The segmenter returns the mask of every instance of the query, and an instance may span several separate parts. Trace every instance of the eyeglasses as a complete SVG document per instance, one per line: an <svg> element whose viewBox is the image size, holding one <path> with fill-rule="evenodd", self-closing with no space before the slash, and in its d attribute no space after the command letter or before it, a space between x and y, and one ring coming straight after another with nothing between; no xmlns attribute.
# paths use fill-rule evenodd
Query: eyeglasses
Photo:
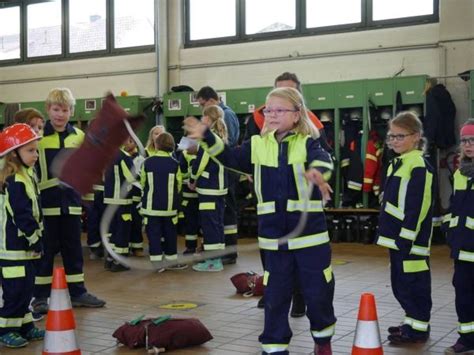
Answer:
<svg viewBox="0 0 474 355"><path fill-rule="evenodd" d="M297 112L300 110L294 109L264 109L263 112L264 116L269 116L273 114L274 114L278 117L282 117L284 115L289 112Z"/></svg>
<svg viewBox="0 0 474 355"><path fill-rule="evenodd" d="M462 145L474 145L474 137L471 137L467 138L461 138L460 141Z"/></svg>
<svg viewBox="0 0 474 355"><path fill-rule="evenodd" d="M403 141L406 137L413 135L415 133L410 133L412 134L387 134L386 139L386 140L390 142L391 141L395 140L399 142Z"/></svg>

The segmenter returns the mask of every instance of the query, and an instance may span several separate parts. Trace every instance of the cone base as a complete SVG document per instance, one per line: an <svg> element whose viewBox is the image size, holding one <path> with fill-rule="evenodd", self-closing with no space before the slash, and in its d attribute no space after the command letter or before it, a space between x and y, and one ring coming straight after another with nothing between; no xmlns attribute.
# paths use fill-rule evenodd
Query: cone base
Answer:
<svg viewBox="0 0 474 355"><path fill-rule="evenodd" d="M79 349L77 350L76 350L68 352L48 352L44 351L43 350L42 355L81 355L81 350Z"/></svg>
<svg viewBox="0 0 474 355"><path fill-rule="evenodd" d="M351 355L383 355L383 349L382 347L370 349L357 347L358 346L353 346Z"/></svg>

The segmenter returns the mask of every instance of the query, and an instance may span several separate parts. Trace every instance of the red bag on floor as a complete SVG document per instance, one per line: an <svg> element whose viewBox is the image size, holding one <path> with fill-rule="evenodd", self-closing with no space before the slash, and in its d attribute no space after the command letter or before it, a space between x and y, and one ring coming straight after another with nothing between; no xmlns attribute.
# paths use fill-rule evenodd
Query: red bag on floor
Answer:
<svg viewBox="0 0 474 355"><path fill-rule="evenodd" d="M116 329L113 335L119 343L123 344L130 348L149 347L163 348L170 350L199 345L200 345L214 338L208 330L198 319L192 318L173 318L158 324L153 323L154 319L145 319L140 321L135 324L128 322Z"/></svg>
<svg viewBox="0 0 474 355"><path fill-rule="evenodd" d="M247 272L245 273L239 273L231 277L230 279L233 284L236 288L238 293L242 294L246 297L257 296L262 296L264 291L263 276L260 275L253 272Z"/></svg>

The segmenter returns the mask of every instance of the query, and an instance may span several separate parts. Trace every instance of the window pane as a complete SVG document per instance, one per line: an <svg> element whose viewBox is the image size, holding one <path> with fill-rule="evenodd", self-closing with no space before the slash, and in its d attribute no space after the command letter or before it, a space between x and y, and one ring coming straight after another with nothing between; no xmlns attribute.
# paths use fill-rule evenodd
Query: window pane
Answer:
<svg viewBox="0 0 474 355"><path fill-rule="evenodd" d="M154 44L154 0L114 0L114 38L115 48L120 48L142 46Z"/></svg>
<svg viewBox="0 0 474 355"><path fill-rule="evenodd" d="M306 0L306 28L313 28L331 26L357 23L361 23L361 0Z"/></svg>
<svg viewBox="0 0 474 355"><path fill-rule="evenodd" d="M0 60L15 59L20 58L20 9L19 5L14 7L0 9Z"/></svg>
<svg viewBox="0 0 474 355"><path fill-rule="evenodd" d="M275 0L247 0L245 5L246 34L251 34L272 32L279 31L294 30L296 25L296 13L295 0L279 0L277 7L275 4Z"/></svg>
<svg viewBox="0 0 474 355"><path fill-rule="evenodd" d="M190 15L190 40L195 40L235 36L236 34L236 0L189 0L190 6L189 17Z"/></svg>
<svg viewBox="0 0 474 355"><path fill-rule="evenodd" d="M399 0L395 1L389 0L373 0L373 21L380 20L393 19L407 17L429 15L433 15L433 0Z"/></svg>
<svg viewBox="0 0 474 355"><path fill-rule="evenodd" d="M62 32L61 6L61 2L57 0L55 1L33 4L27 6L27 23L28 27L27 32L27 57L36 57L61 54L62 52L62 40L61 36Z"/></svg>
<svg viewBox="0 0 474 355"><path fill-rule="evenodd" d="M105 0L69 0L69 53L75 53L106 49L106 4Z"/></svg>

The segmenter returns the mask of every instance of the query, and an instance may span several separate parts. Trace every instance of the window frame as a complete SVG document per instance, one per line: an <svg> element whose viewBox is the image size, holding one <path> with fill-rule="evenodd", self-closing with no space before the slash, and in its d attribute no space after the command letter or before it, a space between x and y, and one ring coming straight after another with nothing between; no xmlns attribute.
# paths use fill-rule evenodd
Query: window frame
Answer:
<svg viewBox="0 0 474 355"><path fill-rule="evenodd" d="M400 27L439 22L439 0L433 0L433 15L416 16L385 20L380 20L374 21L372 12L373 4L373 0L361 0L361 22L354 24L346 24L321 27L306 27L306 0L295 0L296 12L296 25L294 30L270 32L258 34L245 35L245 4L247 0L236 0L237 11L236 12L236 36L221 38L211 38L203 40L190 40L190 0L182 0L183 12L183 32L184 48L189 48L207 46L242 43L255 41L280 39L319 35L334 33L354 32L394 27Z"/></svg>
<svg viewBox="0 0 474 355"><path fill-rule="evenodd" d="M114 6L114 0L106 0L106 49L102 50L88 51L72 53L69 52L69 37L70 33L69 24L69 0L58 0L61 4L61 24L62 28L61 35L62 44L61 45L62 53L59 55L51 55L35 57L27 57L27 50L28 25L27 20L27 6L39 3L51 2L51 0L16 0L7 4L2 5L0 9L17 6L20 6L20 58L4 60L0 60L0 67L27 64L32 64L71 60L100 58L105 56L110 57L128 54L150 53L155 51L156 44L132 47L118 48L114 48ZM157 26L155 22L155 32Z"/></svg>
<svg viewBox="0 0 474 355"><path fill-rule="evenodd" d="M20 15L19 13L20 21L20 38L19 42L20 52L20 57L11 59L0 60L0 63L4 63L10 65L17 65L22 59L22 49L24 46L25 39L23 38L22 33L24 33L23 28L23 19L22 4L20 0L16 1L12 1L1 5L0 9L4 9L12 7L16 7L19 6L20 8Z"/></svg>

